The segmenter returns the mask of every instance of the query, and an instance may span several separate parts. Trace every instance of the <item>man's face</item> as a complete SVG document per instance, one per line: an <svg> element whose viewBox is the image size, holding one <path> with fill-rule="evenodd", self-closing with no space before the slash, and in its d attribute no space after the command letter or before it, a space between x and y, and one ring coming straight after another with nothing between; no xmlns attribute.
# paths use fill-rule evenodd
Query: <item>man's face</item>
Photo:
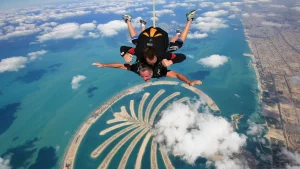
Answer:
<svg viewBox="0 0 300 169"><path fill-rule="evenodd" d="M154 65L157 61L157 57L155 55L153 59L154 60L148 60L150 59L146 58L147 63L150 65Z"/></svg>
<svg viewBox="0 0 300 169"><path fill-rule="evenodd" d="M140 75L143 79L143 80L147 82L151 79L152 75L150 71L148 70L144 70L146 71L142 71L141 70Z"/></svg>

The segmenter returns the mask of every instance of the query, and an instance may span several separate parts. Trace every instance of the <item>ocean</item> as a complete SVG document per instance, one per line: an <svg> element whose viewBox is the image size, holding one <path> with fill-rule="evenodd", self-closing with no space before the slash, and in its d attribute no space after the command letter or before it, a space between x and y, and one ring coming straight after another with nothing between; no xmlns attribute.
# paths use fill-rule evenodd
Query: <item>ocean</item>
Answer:
<svg viewBox="0 0 300 169"><path fill-rule="evenodd" d="M144 83L142 79L133 73L115 69L101 69L90 65L96 61L106 63L123 61L119 54L119 45L131 45L127 40L127 31L123 31L111 38L86 39L70 40L72 39L50 41L43 44L27 45L34 40L34 35L15 40L0 42L5 48L1 49L1 59L12 56L24 56L28 53L43 49L48 51L46 54L17 72L5 72L0 74L0 143L0 157L10 157L12 168L25 168L36 169L59 168L68 145L73 135L89 115L109 99L125 89ZM204 84L196 87L211 97L222 111L221 115L230 121L231 114L246 114L240 122L240 128L239 132L244 133L247 128L247 120L259 112L258 87L254 69L248 66L250 58L243 56L243 53L251 53L245 38L242 25L238 19L228 21L229 27L210 34L207 38L187 40L182 48L178 51L190 56L183 63L172 65L171 69L179 72L191 79L200 79ZM75 168L95 168L99 165L99 161L89 158L92 145L97 145L102 139L98 134L101 128L105 128L104 124L99 122L113 117L108 111L104 117L89 130L79 149L77 157L81 161L75 163ZM209 68L201 65L196 61L214 54L224 55L230 58L228 62L217 68ZM77 75L82 75L86 77L77 91L71 88L72 77ZM177 168L189 168L198 167L188 165L176 158L176 162L172 164ZM75 19L83 23L97 19L97 16L88 16ZM150 166L150 159L145 159L143 166ZM142 97L143 91L134 95L138 100ZM114 158L116 162L123 155L119 152ZM122 99L118 105L129 104ZM115 15L110 17L106 22L120 16ZM134 149L132 155L136 157L138 150ZM162 158L158 158L158 164L163 164ZM134 161L129 157L129 163L134 165ZM75 21L71 18L60 22ZM112 162L112 169L118 165ZM148 148L145 153L150 153ZM140 141L137 147L141 145ZM165 78L162 80L170 80Z"/></svg>

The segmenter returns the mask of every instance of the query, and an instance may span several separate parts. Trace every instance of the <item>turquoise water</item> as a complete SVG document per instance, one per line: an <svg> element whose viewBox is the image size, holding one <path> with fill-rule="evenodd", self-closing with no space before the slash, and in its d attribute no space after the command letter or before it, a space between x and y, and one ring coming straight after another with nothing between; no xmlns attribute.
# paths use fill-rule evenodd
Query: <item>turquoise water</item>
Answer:
<svg viewBox="0 0 300 169"><path fill-rule="evenodd" d="M101 69L91 66L94 61L109 62L124 62L119 55L119 46L124 44L131 45L126 40L127 31L123 31L118 36L110 38L71 40L63 40L47 42L46 46L34 45L25 45L21 42L1 42L1 45L10 46L10 48L4 49L1 58L22 55L39 50L44 49L49 52L18 72L7 72L0 74L0 102L1 116L0 135L0 153L1 157L11 154L11 165L15 168L59 168L63 155L72 136L87 117L107 100L121 91L138 84L145 83L133 73L115 69ZM189 78L202 80L203 84L199 88L211 97L217 104L221 110L223 116L229 119L231 114L242 113L246 115L241 121L241 133L247 128L246 120L258 111L257 81L253 69L248 67L249 58L242 54L250 52L243 33L243 29L239 21L233 21L228 25L237 24L239 26L231 26L226 29L222 29L206 38L201 40L187 40L184 46L179 52L194 55L193 59L189 58L181 64L173 65L170 69L183 73ZM103 138L99 137L96 133L107 127L97 123L92 127L84 141L89 140L79 149L79 157L85 157L76 168L81 166L87 168L98 165L99 161L88 158L90 152L88 146L99 144ZM213 54L225 55L230 58L229 62L218 68L206 68L197 63L198 59L209 56ZM72 76L83 75L88 78L81 82L80 88L74 92L71 87ZM188 168L192 167L177 159L172 163L179 167ZM150 161L144 160L143 167L149 166ZM45 159L51 159L49 163L41 163ZM30 42L31 36L22 40ZM134 150L132 154L136 155L138 150ZM115 161L122 155L117 154ZM238 27L237 31L233 31L233 27ZM163 163L159 156L159 164ZM139 94L135 97L142 98ZM132 165L135 161L129 161ZM112 164L112 168L118 164ZM148 149L145 154L149 154ZM11 50L15 48L19 50Z"/></svg>
<svg viewBox="0 0 300 169"><path fill-rule="evenodd" d="M244 133L247 129L247 120L258 113L258 89L256 77L253 68L248 66L250 58L243 56L243 53L251 53L244 36L243 29L240 22L235 22L238 26L237 32L231 28L225 29L218 32L206 39L200 40L188 40L183 48L178 51L187 54L193 55L195 58L189 58L181 64L172 66L171 69L181 72L191 79L201 79L204 83L199 88L211 97L218 105L222 112L222 116L229 119L232 114L245 114L244 118L240 120L240 129L238 132ZM146 90L140 92L140 98L135 98L135 95L128 99L124 98L112 107L105 115L100 118L97 123L93 125L84 138L78 152L75 165L75 169L86 168L96 168L100 165L102 161L110 151L123 137L114 141L110 146L108 146L98 158L94 159L90 157L91 152L104 141L122 129L119 129L103 136L99 136L99 132L112 125L102 125L108 120L113 118L112 112L119 112L122 105L128 107L130 98L136 101L135 104L139 104L142 94L149 91L153 95L159 90L157 89L152 91ZM206 68L195 62L200 58L207 57L213 54L225 55L230 58L229 62L224 65L217 68ZM172 162L175 168L205 168L205 160L197 162L195 166L188 165L177 157L170 156ZM134 137L133 137L119 150L110 163L109 168L117 168L122 157L128 146ZM132 153L125 168L133 168L138 151L142 141L141 139ZM143 164L142 168L150 168L150 141L147 146L146 151L143 157ZM159 168L165 168L159 151L157 151L159 164ZM162 88L171 91L181 91L180 87L168 87L162 86ZM249 144L248 147L250 151L258 145ZM182 91L187 96L193 99L194 96ZM150 100L151 96L146 102L144 108ZM137 107L135 111L137 114Z"/></svg>

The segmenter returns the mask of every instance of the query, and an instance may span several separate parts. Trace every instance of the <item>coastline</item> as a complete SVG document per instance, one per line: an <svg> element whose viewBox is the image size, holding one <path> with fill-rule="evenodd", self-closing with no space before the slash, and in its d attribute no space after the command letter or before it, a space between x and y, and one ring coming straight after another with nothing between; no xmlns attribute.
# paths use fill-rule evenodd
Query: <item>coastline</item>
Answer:
<svg viewBox="0 0 300 169"><path fill-rule="evenodd" d="M245 27L244 28L244 23L242 19L241 21L243 26L244 32L244 34L246 38L246 42L247 42L252 54L244 54L244 56L249 57L251 58L252 62L251 64L255 72L257 81L258 85L257 83L258 86L257 86L260 92L259 97L259 103L261 103L262 95L263 92L261 86L261 78L257 67L256 66L257 59L256 61L255 57L253 47L251 42L247 31Z"/></svg>

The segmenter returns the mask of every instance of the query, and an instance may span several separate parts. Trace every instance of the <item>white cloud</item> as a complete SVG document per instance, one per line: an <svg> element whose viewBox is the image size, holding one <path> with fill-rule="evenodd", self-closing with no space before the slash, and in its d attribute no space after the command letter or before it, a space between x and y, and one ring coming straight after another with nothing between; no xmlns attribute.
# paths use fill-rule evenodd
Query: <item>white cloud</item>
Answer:
<svg viewBox="0 0 300 169"><path fill-rule="evenodd" d="M257 124L249 120L248 119L249 130L248 128L247 135L257 136L261 136L264 130L264 126L260 124Z"/></svg>
<svg viewBox="0 0 300 169"><path fill-rule="evenodd" d="M273 17L278 16L274 13L271 13L267 14L267 16Z"/></svg>
<svg viewBox="0 0 300 169"><path fill-rule="evenodd" d="M162 6L165 8L170 8L183 7L187 8L192 7L196 6L195 5L191 3L170 3L167 5Z"/></svg>
<svg viewBox="0 0 300 169"><path fill-rule="evenodd" d="M62 19L70 17L81 16L86 15L91 13L91 11L85 11L79 10L81 11L77 11L67 12L55 14L52 14L48 17L55 19Z"/></svg>
<svg viewBox="0 0 300 169"><path fill-rule="evenodd" d="M43 7L39 8L39 11L36 15L34 11L28 11L24 12L20 11L15 13L12 15L7 16L6 20L10 23L18 24L19 23L26 23L43 22L53 19L57 20L66 18L70 17L81 16L86 15L91 13L91 11L87 11L79 9L77 8L79 7L70 7L72 8L66 7L61 7L65 9L59 9L59 6L56 6L51 8Z"/></svg>
<svg viewBox="0 0 300 169"><path fill-rule="evenodd" d="M285 25L281 24L280 24L272 22L263 21L262 23L261 21L261 25L267 26L278 27L280 28Z"/></svg>
<svg viewBox="0 0 300 169"><path fill-rule="evenodd" d="M50 31L52 32L47 33L37 37L40 42L42 42L54 39L74 38L78 36L78 35L82 35L82 33L79 29L79 24L75 23L65 23L67 24L62 24L57 26Z"/></svg>
<svg viewBox="0 0 300 169"><path fill-rule="evenodd" d="M71 83L72 87L73 90L77 90L81 85L80 82L86 79L86 77L82 75L76 75L78 76L74 76Z"/></svg>
<svg viewBox="0 0 300 169"><path fill-rule="evenodd" d="M292 10L296 10L296 11L300 12L300 7L298 6L296 7L291 8Z"/></svg>
<svg viewBox="0 0 300 169"><path fill-rule="evenodd" d="M216 3L210 2L203 2L198 5L202 8L203 8L212 6Z"/></svg>
<svg viewBox="0 0 300 169"><path fill-rule="evenodd" d="M289 164L286 164L286 168L289 169L299 169L300 167L300 154L296 152L293 152L295 153L289 151L285 148L284 147L281 151L281 153L285 155L289 161Z"/></svg>
<svg viewBox="0 0 300 169"><path fill-rule="evenodd" d="M0 22L0 27L2 27L6 25L7 24L1 21Z"/></svg>
<svg viewBox="0 0 300 169"><path fill-rule="evenodd" d="M223 28L227 28L229 26L225 24L225 20L219 18L209 17L198 17L192 25L191 27L198 29L203 32L214 32L218 30L219 29Z"/></svg>
<svg viewBox="0 0 300 169"><path fill-rule="evenodd" d="M232 157L233 153L239 153L241 147L246 144L246 136L236 133L229 122L221 117L213 116L208 110L203 101L197 101L196 103L187 105L174 102L162 112L161 118L155 125L155 130L154 134L157 142L161 143L163 148L174 155L179 156L190 164L192 164L200 157L210 160L216 160L216 156L220 156L223 161ZM218 164L216 161L216 166L223 166L223 164ZM199 108L204 112L198 113Z"/></svg>
<svg viewBox="0 0 300 169"><path fill-rule="evenodd" d="M237 12L241 11L241 9L240 9L235 5L240 5L243 3L241 2L224 2L222 3L214 6L215 9L223 8L221 7L229 9L230 11Z"/></svg>
<svg viewBox="0 0 300 169"><path fill-rule="evenodd" d="M40 56L45 54L48 52L45 50L41 50L39 51L28 53L28 54L30 61L34 61L35 60Z"/></svg>
<svg viewBox="0 0 300 169"><path fill-rule="evenodd" d="M115 20L111 21L105 24L99 24L97 27L97 28L100 32L102 36L112 36L116 35L122 30L126 30L127 28L127 26L125 22L121 20Z"/></svg>
<svg viewBox="0 0 300 169"><path fill-rule="evenodd" d="M276 5L273 4L269 5L270 7L275 8L286 8L286 6L282 5Z"/></svg>
<svg viewBox="0 0 300 169"><path fill-rule="evenodd" d="M45 23L39 26L41 28L53 27L58 25L58 23L54 22L47 22L49 23Z"/></svg>
<svg viewBox="0 0 300 169"><path fill-rule="evenodd" d="M135 11L143 11L149 9L148 7L143 7L139 8L135 8Z"/></svg>
<svg viewBox="0 0 300 169"><path fill-rule="evenodd" d="M242 5L244 3L242 2L232 2L233 5Z"/></svg>
<svg viewBox="0 0 300 169"><path fill-rule="evenodd" d="M250 16L249 13L244 13L243 12L242 17L246 18Z"/></svg>
<svg viewBox="0 0 300 169"><path fill-rule="evenodd" d="M202 34L198 32L193 32L195 33L189 33L187 37L189 39L202 39L207 37L208 35L209 34L205 33Z"/></svg>
<svg viewBox="0 0 300 169"><path fill-rule="evenodd" d="M10 163L10 159L8 158L1 158L0 156L0 169L11 169Z"/></svg>
<svg viewBox="0 0 300 169"><path fill-rule="evenodd" d="M228 13L228 11L223 10L220 10L216 11L212 11L201 14L206 17L217 17L225 15L229 14Z"/></svg>
<svg viewBox="0 0 300 169"><path fill-rule="evenodd" d="M64 39L69 38L77 39L86 37L84 35L86 31L89 31L95 29L96 27L95 23L87 23L80 25L77 23L64 23L66 24L61 24L55 27L48 32L45 33L39 36L37 36L38 41L42 42L50 40Z"/></svg>
<svg viewBox="0 0 300 169"><path fill-rule="evenodd" d="M25 68L25 64L28 62L28 58L26 57L20 56L16 56L14 57L6 58L1 60L0 63L0 73L2 73L6 71L18 71L20 69Z"/></svg>
<svg viewBox="0 0 300 169"><path fill-rule="evenodd" d="M244 3L249 4L253 4L263 2L264 3L271 2L271 0L244 0Z"/></svg>
<svg viewBox="0 0 300 169"><path fill-rule="evenodd" d="M230 7L232 5L231 2L224 2L220 4L222 5L220 6L226 7Z"/></svg>
<svg viewBox="0 0 300 169"><path fill-rule="evenodd" d="M128 28L127 24L122 20L114 20L104 24L99 24L97 27L97 28L100 32L101 36L106 36L108 37L117 35L120 31L127 30ZM136 17L131 20L131 23L133 27L140 27L140 19L143 19L140 17Z"/></svg>
<svg viewBox="0 0 300 169"><path fill-rule="evenodd" d="M236 12L240 12L241 10L241 9L235 6L232 6L228 9L231 11Z"/></svg>
<svg viewBox="0 0 300 169"><path fill-rule="evenodd" d="M110 13L121 14L125 14L129 11L126 10L127 5L123 4L123 5L114 6L104 7L100 7L100 8L95 10L94 12L97 13Z"/></svg>
<svg viewBox="0 0 300 169"><path fill-rule="evenodd" d="M227 61L228 63L228 57L222 55L218 55L214 54L215 55L212 55L208 57L199 59L197 62L198 63L203 65L207 67L216 68L226 63Z"/></svg>
<svg viewBox="0 0 300 169"><path fill-rule="evenodd" d="M164 9L160 10L157 10L155 13L157 17L159 17L166 14L174 15L174 12L172 10L168 9ZM151 13L153 12L148 12Z"/></svg>
<svg viewBox="0 0 300 169"><path fill-rule="evenodd" d="M84 31L88 31L86 30L90 31L95 29L96 28L96 24L94 23L86 23L81 25L80 24L80 29Z"/></svg>
<svg viewBox="0 0 300 169"><path fill-rule="evenodd" d="M59 144L58 146L57 144L55 147L56 152L58 152L60 148Z"/></svg>
<svg viewBox="0 0 300 169"><path fill-rule="evenodd" d="M217 169L249 169L249 167L247 163L247 161L242 161L238 159L225 158L223 159L215 162L215 165Z"/></svg>
<svg viewBox="0 0 300 169"><path fill-rule="evenodd" d="M157 17L155 17L155 21L158 21L160 19ZM152 17L149 19L153 21L154 18Z"/></svg>
<svg viewBox="0 0 300 169"><path fill-rule="evenodd" d="M88 36L92 38L96 38L100 37L100 35L96 33L90 32L89 32Z"/></svg>
<svg viewBox="0 0 300 169"><path fill-rule="evenodd" d="M264 15L256 13L252 13L251 15L255 17L262 17L260 18L264 17Z"/></svg>
<svg viewBox="0 0 300 169"><path fill-rule="evenodd" d="M41 29L37 27L33 24L23 24L25 25L19 24L21 25L15 28L11 26L9 26L5 27L5 29L6 33L1 36L0 35L0 40L6 40L11 38L16 37L24 36L33 34L38 32L42 30Z"/></svg>
<svg viewBox="0 0 300 169"><path fill-rule="evenodd" d="M14 31L15 29L13 26L9 25L10 26L6 26L2 29L7 33L10 33Z"/></svg>
<svg viewBox="0 0 300 169"><path fill-rule="evenodd" d="M164 0L156 0L155 4L156 3L157 4L164 4L168 3ZM152 5L153 3L152 1L144 1L143 0L144 4Z"/></svg>
<svg viewBox="0 0 300 169"><path fill-rule="evenodd" d="M293 77L289 78L292 83L296 85L300 85L300 77L298 76L291 76Z"/></svg>
<svg viewBox="0 0 300 169"><path fill-rule="evenodd" d="M228 16L229 19L233 19L236 18L236 15L233 14L233 15Z"/></svg>

